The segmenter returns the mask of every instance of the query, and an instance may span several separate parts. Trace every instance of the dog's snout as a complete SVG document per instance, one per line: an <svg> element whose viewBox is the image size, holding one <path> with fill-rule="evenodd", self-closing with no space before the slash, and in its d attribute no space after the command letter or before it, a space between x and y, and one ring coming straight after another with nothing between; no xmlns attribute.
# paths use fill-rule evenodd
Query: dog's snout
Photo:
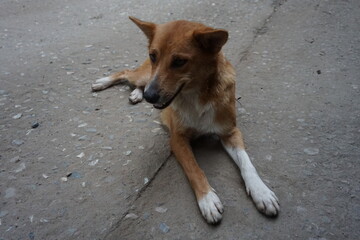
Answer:
<svg viewBox="0 0 360 240"><path fill-rule="evenodd" d="M144 97L147 102L152 103L152 104L157 102L159 100L160 96L157 90L155 90L150 88L148 89L144 92Z"/></svg>
<svg viewBox="0 0 360 240"><path fill-rule="evenodd" d="M157 103L160 98L159 89L157 82L157 77L155 77L155 79L151 81L149 86L146 88L145 89L144 93L144 97L147 102L152 103L152 104Z"/></svg>

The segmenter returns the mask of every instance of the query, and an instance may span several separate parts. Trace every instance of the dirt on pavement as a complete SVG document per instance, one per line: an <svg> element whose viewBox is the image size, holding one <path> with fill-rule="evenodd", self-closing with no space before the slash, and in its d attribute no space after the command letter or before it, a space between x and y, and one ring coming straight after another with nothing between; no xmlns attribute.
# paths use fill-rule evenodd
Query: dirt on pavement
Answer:
<svg viewBox="0 0 360 240"><path fill-rule="evenodd" d="M360 179L359 170L360 148L360 2L355 0L343 1L328 0L282 1L228 1L221 3L213 1L84 1L14 1L6 0L1 3L0 16L0 239L294 239L357 239L360 234ZM225 208L222 224L210 227L202 218L189 185L177 162L171 155L168 143L168 136L159 123L158 111L145 102L135 105L128 104L129 87L120 85L98 93L91 93L90 85L96 79L125 68L135 68L146 56L146 40L136 26L126 18L130 15L158 23L178 19L192 20L229 30L231 38L223 50L234 66L238 75L237 96L241 98L238 104L238 125L243 132L249 154L263 179L280 198L281 210L279 217L270 220L259 213L245 192L239 171L222 149L216 137L207 137L194 141L193 148L199 163L224 204Z"/></svg>

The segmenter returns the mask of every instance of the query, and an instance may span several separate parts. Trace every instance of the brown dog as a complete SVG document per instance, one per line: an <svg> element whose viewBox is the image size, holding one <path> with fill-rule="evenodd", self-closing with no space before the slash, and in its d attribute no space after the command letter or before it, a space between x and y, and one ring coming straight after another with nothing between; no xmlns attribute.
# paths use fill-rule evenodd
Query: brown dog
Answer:
<svg viewBox="0 0 360 240"><path fill-rule="evenodd" d="M221 52L222 46L227 42L228 32L224 30L211 28L198 23L186 21L175 21L163 24L156 24L129 17L133 22L142 30L149 40L149 57L137 70L126 70L98 80L91 86L94 91L99 91L118 83L127 81L136 87L129 97L130 101L134 103L141 101L143 97L157 109L163 109L161 116L163 123L168 127L171 137L170 144L175 157L181 165L195 193L201 213L210 224L220 222L224 208L214 189L210 186L206 177L198 165L195 159L189 143L190 139L199 135L211 133L218 135L225 149L239 167L246 186L246 191L252 198L258 210L269 216L277 216L279 209L279 204L276 195L264 184L250 160L245 150L241 132L236 126L235 89L235 73L233 68Z"/></svg>

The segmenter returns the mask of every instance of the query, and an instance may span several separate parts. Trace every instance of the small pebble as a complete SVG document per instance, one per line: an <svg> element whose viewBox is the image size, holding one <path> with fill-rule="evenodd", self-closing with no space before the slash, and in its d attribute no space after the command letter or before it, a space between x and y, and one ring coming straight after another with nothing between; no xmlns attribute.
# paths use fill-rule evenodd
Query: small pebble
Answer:
<svg viewBox="0 0 360 240"><path fill-rule="evenodd" d="M30 126L34 129L38 127L39 127L39 123L37 122L34 123Z"/></svg>
<svg viewBox="0 0 360 240"><path fill-rule="evenodd" d="M131 152L130 150L123 153L127 156L131 155L132 151Z"/></svg>
<svg viewBox="0 0 360 240"><path fill-rule="evenodd" d="M108 150L112 150L113 148L109 146L103 146L105 147L101 147L101 149Z"/></svg>
<svg viewBox="0 0 360 240"><path fill-rule="evenodd" d="M95 128L90 128L86 129L86 132L92 133L96 133L97 131L97 129Z"/></svg>
<svg viewBox="0 0 360 240"><path fill-rule="evenodd" d="M128 116L129 122L133 122L133 118L129 115L126 115L127 118Z"/></svg>
<svg viewBox="0 0 360 240"><path fill-rule="evenodd" d="M303 213L307 211L306 208L299 206L297 206L296 209L297 213Z"/></svg>
<svg viewBox="0 0 360 240"><path fill-rule="evenodd" d="M144 185L146 185L149 181L149 180L146 176L144 179Z"/></svg>
<svg viewBox="0 0 360 240"><path fill-rule="evenodd" d="M82 62L82 64L87 65L87 64L91 64L92 63L92 59L87 59L86 61Z"/></svg>
<svg viewBox="0 0 360 240"><path fill-rule="evenodd" d="M11 159L10 160L11 163L16 163L20 161L20 157L19 156L15 156L17 157L14 157Z"/></svg>
<svg viewBox="0 0 360 240"><path fill-rule="evenodd" d="M319 153L319 149L317 148L305 148L304 151L306 154L311 155L317 155Z"/></svg>
<svg viewBox="0 0 360 240"><path fill-rule="evenodd" d="M126 163L123 164L123 166L124 166L128 165L131 161L132 160L127 160Z"/></svg>
<svg viewBox="0 0 360 240"><path fill-rule="evenodd" d="M192 232L193 231L196 229L196 224L194 223L189 223L189 228Z"/></svg>
<svg viewBox="0 0 360 240"><path fill-rule="evenodd" d="M159 226L159 229L164 233L170 232L168 231L170 230L169 225L168 227L165 223L161 223Z"/></svg>
<svg viewBox="0 0 360 240"><path fill-rule="evenodd" d="M97 159L92 161L87 165L94 166L100 161Z"/></svg>
<svg viewBox="0 0 360 240"><path fill-rule="evenodd" d="M11 188L7 188L5 191L5 196L3 197L7 198L11 198L15 196L15 192L16 192L15 188L9 187Z"/></svg>
<svg viewBox="0 0 360 240"><path fill-rule="evenodd" d="M78 230L75 228L69 228L67 231L68 234L72 236L73 234L74 236L74 233Z"/></svg>
<svg viewBox="0 0 360 240"><path fill-rule="evenodd" d="M126 215L125 218L126 219L136 219L139 217L137 215L133 213L130 213Z"/></svg>
<svg viewBox="0 0 360 240"><path fill-rule="evenodd" d="M25 143L24 142L23 140L15 139L17 140L13 140L12 143L15 145L19 146Z"/></svg>
<svg viewBox="0 0 360 240"><path fill-rule="evenodd" d="M78 140L81 141L87 140L87 135L84 135L80 137L79 136Z"/></svg>
<svg viewBox="0 0 360 240"><path fill-rule="evenodd" d="M156 212L163 213L167 212L168 209L166 208L160 207L156 207L155 210Z"/></svg>
<svg viewBox="0 0 360 240"><path fill-rule="evenodd" d="M67 177L63 177L62 176L61 181L66 182L68 181L68 178Z"/></svg>
<svg viewBox="0 0 360 240"><path fill-rule="evenodd" d="M238 112L241 114L247 113L246 112L245 108L238 108Z"/></svg>
<svg viewBox="0 0 360 240"><path fill-rule="evenodd" d="M160 131L162 129L160 128L155 128L151 130L151 132L156 133Z"/></svg>
<svg viewBox="0 0 360 240"><path fill-rule="evenodd" d="M46 223L50 221L44 218L40 218L40 222L42 223Z"/></svg>
<svg viewBox="0 0 360 240"><path fill-rule="evenodd" d="M87 69L91 74L95 74L95 73L99 72L100 69L98 68L87 68Z"/></svg>
<svg viewBox="0 0 360 240"><path fill-rule="evenodd" d="M45 174L42 174L43 178L47 179L48 177L49 179L49 176Z"/></svg>
<svg viewBox="0 0 360 240"><path fill-rule="evenodd" d="M75 157L81 158L84 157L85 154L82 152L80 154Z"/></svg>
<svg viewBox="0 0 360 240"><path fill-rule="evenodd" d="M112 176L109 176L105 178L104 181L104 182L109 183L110 183L114 182L116 178Z"/></svg>
<svg viewBox="0 0 360 240"><path fill-rule="evenodd" d="M26 167L25 163L21 163L19 166L14 172L17 173L21 172L26 169Z"/></svg>
<svg viewBox="0 0 360 240"><path fill-rule="evenodd" d="M9 212L5 210L1 210L3 211L0 211L0 218L6 216Z"/></svg>
<svg viewBox="0 0 360 240"><path fill-rule="evenodd" d="M326 224L327 224L331 223L331 219L326 216L322 216L324 217L321 217L321 221Z"/></svg>
<svg viewBox="0 0 360 240"><path fill-rule="evenodd" d="M34 240L35 238L35 234L32 232L30 232L29 235L28 235L30 240Z"/></svg>
<svg viewBox="0 0 360 240"><path fill-rule="evenodd" d="M75 171L73 171L70 176L67 177L78 179L82 178L81 174L79 172Z"/></svg>
<svg viewBox="0 0 360 240"><path fill-rule="evenodd" d="M151 215L150 213L146 212L144 213L142 218L145 220L149 218Z"/></svg>
<svg viewBox="0 0 360 240"><path fill-rule="evenodd" d="M83 123L77 126L79 127L80 128L87 126L87 123Z"/></svg>
<svg viewBox="0 0 360 240"><path fill-rule="evenodd" d="M18 119L22 117L22 113L19 113L15 115L11 118L15 119Z"/></svg>

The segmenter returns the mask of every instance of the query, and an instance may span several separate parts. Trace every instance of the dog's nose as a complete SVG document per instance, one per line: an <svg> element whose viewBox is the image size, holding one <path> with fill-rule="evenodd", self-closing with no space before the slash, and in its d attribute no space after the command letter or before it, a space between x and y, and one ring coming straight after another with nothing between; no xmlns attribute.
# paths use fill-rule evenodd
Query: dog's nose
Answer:
<svg viewBox="0 0 360 240"><path fill-rule="evenodd" d="M153 104L158 102L158 101L160 98L159 92L158 77L159 76L155 75L154 79L151 81L147 87L145 87L144 95L143 95L146 101Z"/></svg>
<svg viewBox="0 0 360 240"><path fill-rule="evenodd" d="M160 97L160 96L157 91L158 90L155 90L151 88L147 89L144 93L144 97L146 101L153 104L158 102L158 101Z"/></svg>

